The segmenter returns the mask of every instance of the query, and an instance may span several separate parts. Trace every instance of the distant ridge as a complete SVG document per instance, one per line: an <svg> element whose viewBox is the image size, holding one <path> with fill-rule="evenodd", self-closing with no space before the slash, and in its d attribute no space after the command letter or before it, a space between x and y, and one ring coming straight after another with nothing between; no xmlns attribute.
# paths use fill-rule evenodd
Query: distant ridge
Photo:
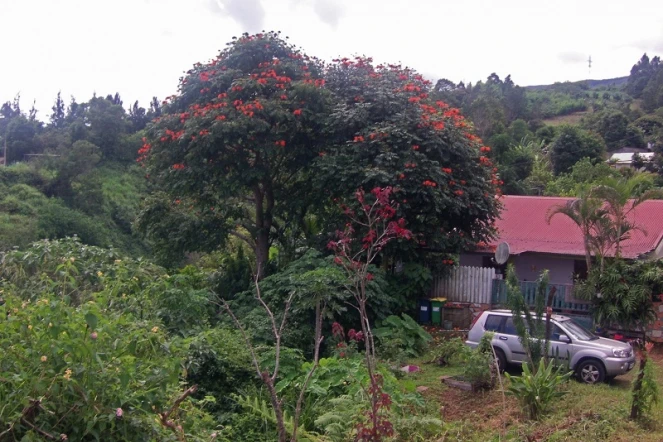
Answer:
<svg viewBox="0 0 663 442"><path fill-rule="evenodd" d="M593 80L586 80L571 82L558 82L553 84L545 85L540 85L524 86L525 89L534 90L543 90L553 88L557 85L563 84L584 85L591 89L600 87L605 86L620 86L624 84L628 81L628 76L609 79Z"/></svg>

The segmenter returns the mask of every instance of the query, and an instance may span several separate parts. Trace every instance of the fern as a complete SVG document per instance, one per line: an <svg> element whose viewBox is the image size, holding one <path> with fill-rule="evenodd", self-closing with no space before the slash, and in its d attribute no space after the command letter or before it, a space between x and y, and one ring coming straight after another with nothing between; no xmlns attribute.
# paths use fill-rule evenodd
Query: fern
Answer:
<svg viewBox="0 0 663 442"><path fill-rule="evenodd" d="M273 424L277 424L276 415L272 407L262 398L237 395L233 395L233 399L241 406L255 415ZM300 427L297 431L298 435L298 440L305 442L327 442L327 439L321 437L317 434L313 432L309 432ZM292 435L294 426L294 418L291 416L284 410L283 415L284 424L287 432Z"/></svg>

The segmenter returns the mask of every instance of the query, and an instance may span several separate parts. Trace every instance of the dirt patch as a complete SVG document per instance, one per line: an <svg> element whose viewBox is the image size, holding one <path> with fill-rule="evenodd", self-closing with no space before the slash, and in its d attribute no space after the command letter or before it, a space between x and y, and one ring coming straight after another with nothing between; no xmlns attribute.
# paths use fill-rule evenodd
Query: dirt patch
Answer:
<svg viewBox="0 0 663 442"><path fill-rule="evenodd" d="M492 429L507 428L515 422L521 420L522 416L515 398L509 396L503 397L502 392L497 390L470 392L452 388L446 388L440 393L441 415L445 421L464 420L469 420L480 429Z"/></svg>

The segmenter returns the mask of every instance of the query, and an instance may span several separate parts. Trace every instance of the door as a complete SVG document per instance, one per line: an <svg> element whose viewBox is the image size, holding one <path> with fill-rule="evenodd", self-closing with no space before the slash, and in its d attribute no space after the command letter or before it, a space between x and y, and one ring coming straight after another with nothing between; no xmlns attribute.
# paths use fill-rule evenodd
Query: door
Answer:
<svg viewBox="0 0 663 442"><path fill-rule="evenodd" d="M517 363L521 363L526 359L526 355L521 343L520 343L512 317L508 316L502 325L498 338L506 343L512 355L512 359L511 362Z"/></svg>
<svg viewBox="0 0 663 442"><path fill-rule="evenodd" d="M522 363L525 355L517 336L511 316L499 315L490 314L487 318L484 325L484 330L494 332L492 343L495 348L499 348L503 350L509 363Z"/></svg>
<svg viewBox="0 0 663 442"><path fill-rule="evenodd" d="M566 336L570 338L565 331L553 323L553 326L550 337L550 349L549 356L551 360L556 360L560 363L565 364L569 364L569 358L573 353L572 343L559 340L561 336Z"/></svg>

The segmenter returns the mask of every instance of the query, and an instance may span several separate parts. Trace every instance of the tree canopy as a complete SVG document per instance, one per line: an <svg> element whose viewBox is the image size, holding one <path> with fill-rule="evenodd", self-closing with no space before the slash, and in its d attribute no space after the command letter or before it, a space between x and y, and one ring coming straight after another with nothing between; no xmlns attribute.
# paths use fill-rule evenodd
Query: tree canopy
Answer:
<svg viewBox="0 0 663 442"><path fill-rule="evenodd" d="M197 213L209 214L225 223L228 232L245 240L255 252L259 274L264 274L270 244L275 238L275 224L291 222L289 208L307 199L308 167L318 155L324 114L328 108L320 64L280 38L276 32L251 36L245 35L234 41L209 64L197 64L181 79L180 94L170 97L159 118L150 128L141 153L153 184L168 192L174 205L181 202ZM187 250L196 250L200 245L189 241Z"/></svg>
<svg viewBox="0 0 663 442"><path fill-rule="evenodd" d="M457 109L442 101L431 98L432 85L413 70L395 65L373 65L371 58L338 59L327 69L326 84L337 100L330 119L332 145L318 161L318 186L334 199L351 195L357 188L394 187L399 211L422 248L439 251L456 250L460 247L486 239L491 233L491 223L498 210L499 180L488 154L490 150L473 131L472 126Z"/></svg>

